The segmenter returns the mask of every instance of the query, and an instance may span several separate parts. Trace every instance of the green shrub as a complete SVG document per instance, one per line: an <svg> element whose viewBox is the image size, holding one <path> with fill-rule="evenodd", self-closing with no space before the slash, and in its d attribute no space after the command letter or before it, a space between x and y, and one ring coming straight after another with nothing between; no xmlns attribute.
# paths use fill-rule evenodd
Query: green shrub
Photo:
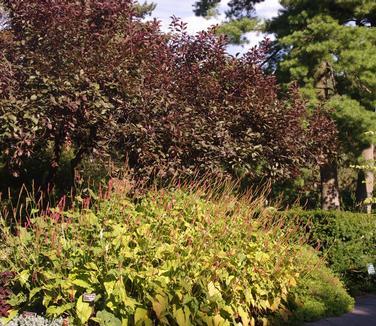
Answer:
<svg viewBox="0 0 376 326"><path fill-rule="evenodd" d="M31 228L18 227L18 236L13 236L4 221L0 250L0 268L18 272L12 289L15 294L9 302L14 307L11 316L22 310L34 311L53 319L66 314L72 318L75 325L86 324L90 318L104 325L106 319L110 324L151 325L152 320L158 320L160 325L187 325L191 322L198 325L229 325L240 321L246 325L253 320L260 322L285 306L288 294L296 284L299 270L296 263L298 249L290 244L288 238L276 229L262 227L267 212L256 202L246 204L229 196L208 200L200 192L188 193L180 190L172 191L150 191L142 200L133 201L125 195L113 195L110 200L99 201L90 208L78 208L64 212L54 209L49 216L37 215L31 219ZM96 293L95 302L91 304L83 301L83 293ZM259 215L257 220L251 219L254 214Z"/></svg>
<svg viewBox="0 0 376 326"><path fill-rule="evenodd" d="M336 211L325 211L319 210L314 211L292 210L282 213L282 215L296 221L302 226L301 231L309 235L308 243L315 247L319 247L321 252L328 262L332 270L336 272L350 289L354 293L361 291L372 291L376 290L376 285L375 278L368 277L367 268L367 263L376 263L376 219L374 215Z"/></svg>
<svg viewBox="0 0 376 326"><path fill-rule="evenodd" d="M317 273L316 260L304 259L294 231L285 226L282 232L280 223L271 227L269 222L272 210L263 208L263 198L252 201L233 197L227 194L215 197L203 191L163 190L150 191L141 198L135 200L126 195L127 185L118 184L110 199L102 200L93 196L91 206L88 200L78 197L74 209L63 211L57 208L45 215L35 211L28 228L18 226L16 235L12 234L7 222L3 220L0 248L0 268L16 272L15 280L12 286L13 295L9 301L13 308L10 312L10 318L25 310L36 312L47 318L68 317L74 325L85 325L88 321L106 325L151 325L156 322L160 325L232 325L240 322L244 325L262 324L275 320L276 315L291 316L289 309L304 315L298 308L300 302L308 302L318 299L307 290L307 270ZM86 302L84 298L87 293L96 295L93 303ZM348 297L343 297L337 305L342 307L347 305ZM333 291L343 291L340 284L333 282ZM324 306L328 300L323 300Z"/></svg>
<svg viewBox="0 0 376 326"><path fill-rule="evenodd" d="M299 266L303 266L302 274L299 279L300 281L294 290L290 300L291 305L290 309L293 313L293 318L289 320L289 324L300 323L306 321L313 321L324 317L340 315L349 311L353 308L354 300L346 291L342 283L317 255L315 250L303 248L299 263Z"/></svg>

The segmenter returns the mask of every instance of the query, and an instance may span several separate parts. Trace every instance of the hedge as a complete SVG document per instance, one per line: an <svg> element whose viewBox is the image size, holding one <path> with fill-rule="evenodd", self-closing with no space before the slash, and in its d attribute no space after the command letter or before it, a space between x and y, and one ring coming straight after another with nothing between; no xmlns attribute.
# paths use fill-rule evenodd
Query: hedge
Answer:
<svg viewBox="0 0 376 326"><path fill-rule="evenodd" d="M337 211L326 211L318 210L306 211L299 209L295 209L280 213L283 217L300 225L299 230L308 236L308 243L312 246L319 249L329 264L332 270L338 274L348 287L352 293L356 293L360 291L372 291L376 290L376 278L368 275L367 268L368 263L376 264L376 216L371 214L367 214Z"/></svg>

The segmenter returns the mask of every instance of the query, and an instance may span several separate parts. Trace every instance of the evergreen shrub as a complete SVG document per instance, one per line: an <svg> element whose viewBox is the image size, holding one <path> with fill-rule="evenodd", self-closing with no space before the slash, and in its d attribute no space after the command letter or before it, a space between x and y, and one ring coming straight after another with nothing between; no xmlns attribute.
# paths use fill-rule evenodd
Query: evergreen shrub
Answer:
<svg viewBox="0 0 376 326"><path fill-rule="evenodd" d="M369 214L335 211L327 211L317 210L307 211L294 209L289 211L281 213L283 217L295 221L302 226L300 229L302 233L308 234L308 243L314 247L319 248L332 270L337 273L349 288L351 292L356 293L362 291L374 291L376 287L375 277L369 276L367 270L367 263L376 263L376 220L374 214Z"/></svg>
<svg viewBox="0 0 376 326"><path fill-rule="evenodd" d="M298 286L294 290L291 299L291 304L290 309L293 313L293 317L288 322L289 325L312 321L331 316L337 316L345 313L351 310L354 304L354 299L347 293L343 284L325 264L325 262L317 256L317 252L310 248L302 248L299 265L306 268L302 272Z"/></svg>

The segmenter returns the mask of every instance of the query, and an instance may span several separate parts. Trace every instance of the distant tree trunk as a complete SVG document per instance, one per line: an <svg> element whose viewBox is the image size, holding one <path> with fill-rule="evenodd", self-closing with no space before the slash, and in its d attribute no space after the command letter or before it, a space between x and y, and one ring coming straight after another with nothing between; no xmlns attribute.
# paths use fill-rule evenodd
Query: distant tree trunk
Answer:
<svg viewBox="0 0 376 326"><path fill-rule="evenodd" d="M340 210L340 199L339 194L338 179L337 166L335 162L330 162L325 164L320 167L321 189L321 205L323 210Z"/></svg>
<svg viewBox="0 0 376 326"><path fill-rule="evenodd" d="M336 159L332 157L326 157L327 162L320 166L321 190L321 206L323 210L340 210L340 203L338 179L338 169ZM324 60L315 73L315 86L319 99L324 102L328 101L335 93L335 88L336 84L333 71L330 63Z"/></svg>
<svg viewBox="0 0 376 326"><path fill-rule="evenodd" d="M371 199L373 196L374 180L374 176L373 172L365 169L359 171L358 175L356 195L357 202L360 206L360 210L370 214L372 210L372 204L363 205L362 203L367 199ZM370 146L362 151L362 157L366 165L372 165L374 160L374 146L372 143Z"/></svg>

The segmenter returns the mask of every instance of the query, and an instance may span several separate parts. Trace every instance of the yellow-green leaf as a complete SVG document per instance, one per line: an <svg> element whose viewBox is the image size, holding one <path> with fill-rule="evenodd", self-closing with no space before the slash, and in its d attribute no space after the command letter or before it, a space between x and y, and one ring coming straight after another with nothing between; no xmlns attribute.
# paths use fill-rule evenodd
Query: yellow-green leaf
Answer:
<svg viewBox="0 0 376 326"><path fill-rule="evenodd" d="M23 270L19 275L19 280L21 285L24 286L24 285L28 283L27 282L29 278L30 274L28 270Z"/></svg>
<svg viewBox="0 0 376 326"><path fill-rule="evenodd" d="M95 320L99 323L100 326L121 326L122 324L121 320L115 317L115 315L105 310L104 310L97 312Z"/></svg>
<svg viewBox="0 0 376 326"><path fill-rule="evenodd" d="M137 308L135 314L134 319L135 317L135 325L138 326L152 326L152 322L148 316L148 313L146 309L141 308Z"/></svg>
<svg viewBox="0 0 376 326"><path fill-rule="evenodd" d="M238 313L242 320L242 325L244 326L248 326L250 322L249 316L247 312L241 307L238 308Z"/></svg>
<svg viewBox="0 0 376 326"><path fill-rule="evenodd" d="M88 262L90 263L87 263L84 265L86 269L92 270L99 271L99 270L96 264L92 262Z"/></svg>
<svg viewBox="0 0 376 326"><path fill-rule="evenodd" d="M80 279L76 279L72 281L71 282L71 283L80 287L87 289L91 289L91 285L85 281Z"/></svg>
<svg viewBox="0 0 376 326"><path fill-rule="evenodd" d="M110 282L105 282L103 283L108 296L110 296L113 292L115 284L115 281L108 281Z"/></svg>
<svg viewBox="0 0 376 326"><path fill-rule="evenodd" d="M48 307L50 302L51 302L52 298L49 294L44 294L43 300L42 302L43 306L47 308Z"/></svg>
<svg viewBox="0 0 376 326"><path fill-rule="evenodd" d="M9 310L8 313L8 317L6 317L0 318L0 322L5 325L10 321L17 316L18 312L17 310Z"/></svg>
<svg viewBox="0 0 376 326"><path fill-rule="evenodd" d="M167 299L163 296L159 294L158 294L155 299L152 303L153 309L156 314L158 319L160 319L164 316L166 309L167 303Z"/></svg>
<svg viewBox="0 0 376 326"><path fill-rule="evenodd" d="M179 326L189 326L191 325L189 317L190 313L188 309L186 309L183 311L184 310L180 308L176 310L174 308L174 312L173 314L175 318L175 319Z"/></svg>
<svg viewBox="0 0 376 326"><path fill-rule="evenodd" d="M37 287L35 288L34 288L30 291L29 296L29 300L31 300L34 296L35 294L42 290L42 289L41 287Z"/></svg>
<svg viewBox="0 0 376 326"><path fill-rule="evenodd" d="M48 315L59 316L63 314L65 312L73 308L74 307L74 303L70 303L60 306L51 306L47 308L46 313Z"/></svg>
<svg viewBox="0 0 376 326"><path fill-rule="evenodd" d="M219 285L216 286L213 282L209 282L208 285L208 292L210 297L216 297L214 296L221 297L221 293L219 289L218 290L219 286Z"/></svg>
<svg viewBox="0 0 376 326"><path fill-rule="evenodd" d="M89 319L92 313L92 307L86 302L84 302L82 297L81 295L77 302L76 307L76 311L77 315L80 320L82 324L85 324Z"/></svg>
<svg viewBox="0 0 376 326"><path fill-rule="evenodd" d="M214 326L228 326L231 324L227 321L222 317L218 314L213 317L213 322Z"/></svg>

